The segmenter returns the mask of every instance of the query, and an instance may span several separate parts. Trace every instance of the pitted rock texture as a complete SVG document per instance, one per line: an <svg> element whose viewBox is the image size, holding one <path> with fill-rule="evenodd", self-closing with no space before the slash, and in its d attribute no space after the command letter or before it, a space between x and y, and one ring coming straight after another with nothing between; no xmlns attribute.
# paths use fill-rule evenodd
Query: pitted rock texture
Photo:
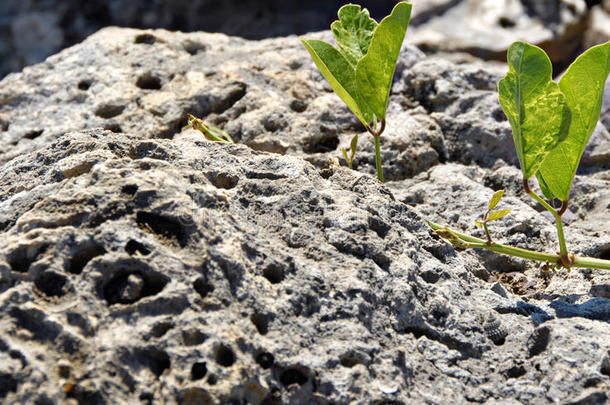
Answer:
<svg viewBox="0 0 610 405"><path fill-rule="evenodd" d="M585 269L544 273L530 262L474 251L456 250L428 229L426 219L482 236L474 226L495 189L508 190L501 206L514 212L491 226L495 241L552 252L557 246L553 222L521 192L520 171L515 167L510 129L498 106L494 85L506 69L500 63L456 62L425 56L413 45L403 48L388 111L388 129L382 141L386 186L374 179L372 144L362 127L324 82L295 36L257 42L213 34L192 34L108 28L80 44L0 82L0 366L0 402L47 404L217 403L288 404L398 403L565 404L602 404L610 400L610 273ZM607 127L599 124L577 177L569 212L564 215L569 248L578 254L610 259L610 236L607 231L610 181ZM241 145L210 144L196 131L181 129L191 112L228 130ZM361 137L355 171L326 165L357 132ZM311 35L329 39L329 32Z"/></svg>
<svg viewBox="0 0 610 405"><path fill-rule="evenodd" d="M1 232L0 354L6 388L1 394L4 402L60 403L73 397L78 403L262 403L442 403L450 398L489 404L510 400L535 404L587 397L607 399L610 381L605 364L610 299L575 290L525 297L476 276L477 271L503 271L469 253L458 253L428 230L418 210L400 201L370 176L339 168L324 176L302 159L255 152L245 146L213 144L186 132L172 139L149 140L136 135L91 130L63 135L48 146L9 161L2 167L2 211L13 213ZM601 286L604 275L573 270L568 281L574 287ZM445 173L476 172L442 164L431 171L428 184L450 181ZM455 179L453 193L482 194L481 181ZM542 230L539 245L552 239L549 223L533 218L527 228L513 231L522 237L535 225ZM532 210L515 197L508 200L529 218Z"/></svg>

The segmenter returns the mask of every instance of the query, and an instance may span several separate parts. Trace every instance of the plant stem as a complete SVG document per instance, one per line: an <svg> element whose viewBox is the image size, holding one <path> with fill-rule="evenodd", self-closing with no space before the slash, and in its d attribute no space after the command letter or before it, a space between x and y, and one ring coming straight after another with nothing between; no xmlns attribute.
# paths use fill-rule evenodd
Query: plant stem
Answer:
<svg viewBox="0 0 610 405"><path fill-rule="evenodd" d="M554 217L557 230L561 257L569 262L568 252L564 233L563 228L562 218L560 214L550 205L542 198L530 189L527 178L524 181L524 188L527 194L529 195L542 205L545 209L551 213ZM562 213L564 212L563 206L567 206L567 204L562 204Z"/></svg>
<svg viewBox="0 0 610 405"><path fill-rule="evenodd" d="M366 127L367 131L373 135L375 143L375 148L376 164L378 180L382 183L384 182L383 172L381 163L380 146L380 139L379 139L385 128L386 123L384 118L380 122L380 129L375 128L377 127L376 120L374 123L374 129L367 125Z"/></svg>
<svg viewBox="0 0 610 405"><path fill-rule="evenodd" d="M380 135L376 135L375 137L374 135L375 146L376 166L377 170L377 174L378 180L382 183L384 183L383 171L381 162L380 147Z"/></svg>
<svg viewBox="0 0 610 405"><path fill-rule="evenodd" d="M490 244L485 240L452 230L430 221L426 221L433 230L448 230L462 241L466 243L464 247L479 248L484 249L500 253L532 260L551 263L565 266L560 255L534 251L526 249L518 248L496 243ZM610 270L610 261L601 259L585 257L578 257L572 256L569 267L576 267L589 268L606 269Z"/></svg>

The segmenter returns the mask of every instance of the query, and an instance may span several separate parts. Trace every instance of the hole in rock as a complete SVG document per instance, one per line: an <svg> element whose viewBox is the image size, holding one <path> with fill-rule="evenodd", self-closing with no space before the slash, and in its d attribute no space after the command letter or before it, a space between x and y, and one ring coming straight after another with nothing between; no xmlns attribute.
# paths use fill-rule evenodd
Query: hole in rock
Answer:
<svg viewBox="0 0 610 405"><path fill-rule="evenodd" d="M269 282L273 284L277 284L284 280L285 275L284 270L279 264L272 263L267 266L263 271L263 275Z"/></svg>
<svg viewBox="0 0 610 405"><path fill-rule="evenodd" d="M130 184L122 186L121 191L123 193L130 195L134 195L138 190L138 186L133 184Z"/></svg>
<svg viewBox="0 0 610 405"><path fill-rule="evenodd" d="M136 221L139 226L146 229L147 228L151 230L158 235L168 239L177 241L181 247L185 247L187 243L187 237L183 225L178 220L154 213L150 212L140 211L136 215Z"/></svg>
<svg viewBox="0 0 610 405"><path fill-rule="evenodd" d="M528 340L527 345L528 345L529 357L533 357L545 351L547 347L550 340L550 328L546 326L543 326L536 329L532 334Z"/></svg>
<svg viewBox="0 0 610 405"><path fill-rule="evenodd" d="M303 112L307 109L308 105L307 103L301 100L297 99L293 99L290 103L289 106L292 110L299 113Z"/></svg>
<svg viewBox="0 0 610 405"><path fill-rule="evenodd" d="M232 107L236 103L246 95L247 91L247 85L242 82L234 82L225 90L227 91L226 95L217 102L212 108L212 112L220 114Z"/></svg>
<svg viewBox="0 0 610 405"><path fill-rule="evenodd" d="M74 274L80 274L89 261L98 256L102 255L106 253L106 251L102 245L96 244L91 244L82 248L81 248L79 252L73 255L71 259L67 268L67 272Z"/></svg>
<svg viewBox="0 0 610 405"><path fill-rule="evenodd" d="M92 84L92 81L90 80L81 80L77 85L78 89L84 91L88 90Z"/></svg>
<svg viewBox="0 0 610 405"><path fill-rule="evenodd" d="M436 283L440 278L440 274L435 271L431 270L427 270L425 271L420 273L421 278L426 282L432 284Z"/></svg>
<svg viewBox="0 0 610 405"><path fill-rule="evenodd" d="M190 346L198 345L204 342L208 337L207 335L196 329L192 329L188 330L182 330L183 341L185 345Z"/></svg>
<svg viewBox="0 0 610 405"><path fill-rule="evenodd" d="M28 132L23 136L24 138L32 140L40 136L44 131L45 130L34 130Z"/></svg>
<svg viewBox="0 0 610 405"><path fill-rule="evenodd" d="M306 383L308 379L307 375L302 371L296 368L289 368L282 372L280 376L280 381L284 386L288 386L294 384L302 385Z"/></svg>
<svg viewBox="0 0 610 405"><path fill-rule="evenodd" d="M113 123L109 124L104 125L104 129L108 130L114 133L121 133L123 132L122 128L119 124Z"/></svg>
<svg viewBox="0 0 610 405"><path fill-rule="evenodd" d="M151 73L142 75L138 78L136 82L136 86L141 89L148 90L157 90L161 89L162 85L161 79Z"/></svg>
<svg viewBox="0 0 610 405"><path fill-rule="evenodd" d="M268 333L268 317L263 314L257 313L255 313L251 315L250 319L256 328L259 334L264 335Z"/></svg>
<svg viewBox="0 0 610 405"><path fill-rule="evenodd" d="M106 119L112 118L121 114L125 110L125 105L114 104L108 103L110 104L104 104L100 105L95 109L94 114L99 117Z"/></svg>
<svg viewBox="0 0 610 405"><path fill-rule="evenodd" d="M344 354L339 357L340 363L343 367L350 368L351 368L358 364L363 364L362 358L354 353L350 352Z"/></svg>
<svg viewBox="0 0 610 405"><path fill-rule="evenodd" d="M197 362L192 365L191 372L191 380L194 380L193 381L202 379L207 373L207 367L205 362Z"/></svg>
<svg viewBox="0 0 610 405"><path fill-rule="evenodd" d="M498 21L498 25L505 29L514 27L516 24L517 23L513 20L509 18L505 17L501 17Z"/></svg>
<svg viewBox="0 0 610 405"><path fill-rule="evenodd" d="M190 54L191 55L195 55L201 52L202 52L206 51L207 47L202 43L194 41L186 41L183 46L184 50Z"/></svg>
<svg viewBox="0 0 610 405"><path fill-rule="evenodd" d="M154 44L157 40L157 39L154 35L147 33L143 33L145 34L140 34L136 36L134 42L137 44L146 44L150 45Z"/></svg>
<svg viewBox="0 0 610 405"><path fill-rule="evenodd" d="M136 240L130 239L125 246L125 250L129 255L133 255L137 252L144 256L149 255L150 251L146 246Z"/></svg>
<svg viewBox="0 0 610 405"><path fill-rule="evenodd" d="M188 388L180 392L176 397L176 403L179 405L213 405L217 403L206 390L196 387L191 387L193 388Z"/></svg>
<svg viewBox="0 0 610 405"><path fill-rule="evenodd" d="M518 378L526 374L527 373L526 369L522 366L514 366L505 371L505 374L507 378Z"/></svg>
<svg viewBox="0 0 610 405"><path fill-rule="evenodd" d="M308 144L304 145L304 153L322 153L331 152L336 150L339 144L339 137L335 134L328 134L328 135L320 137L317 139L312 139Z"/></svg>
<svg viewBox="0 0 610 405"><path fill-rule="evenodd" d="M155 376L159 377L164 371L170 367L170 360L168 354L164 351L154 347L152 348L136 349L135 353L136 359L139 363L148 367Z"/></svg>
<svg viewBox="0 0 610 405"><path fill-rule="evenodd" d="M151 335L154 337L158 338L163 336L171 329L175 326L173 322L167 321L162 321L157 323L152 327L151 331Z"/></svg>
<svg viewBox="0 0 610 405"><path fill-rule="evenodd" d="M115 276L103 286L103 295L109 305L117 304L131 304L147 296L151 296L160 293L169 280L163 276L155 273L145 274L139 271L135 271L119 270Z"/></svg>
<svg viewBox="0 0 610 405"><path fill-rule="evenodd" d="M608 352L602 361L600 372L605 375L610 377L610 351L608 351Z"/></svg>
<svg viewBox="0 0 610 405"><path fill-rule="evenodd" d="M217 188L230 189L234 188L237 184L239 179L236 175L227 173L217 172L215 171L210 173L205 173L207 179Z"/></svg>
<svg viewBox="0 0 610 405"><path fill-rule="evenodd" d="M231 348L225 345L221 345L216 348L215 355L215 359L218 364L224 367L229 367L233 365L235 361L235 356Z"/></svg>
<svg viewBox="0 0 610 405"><path fill-rule="evenodd" d="M57 273L53 271L45 271L36 278L34 282L36 287L47 296L52 297L59 297L64 295L65 293L64 287L68 281L67 277L61 274Z"/></svg>
<svg viewBox="0 0 610 405"><path fill-rule="evenodd" d="M274 363L274 357L271 353L267 352L261 352L263 353L259 353L256 357L255 360L263 369L267 369L271 367Z"/></svg>
<svg viewBox="0 0 610 405"><path fill-rule="evenodd" d="M7 260L12 270L18 272L23 273L27 273L32 263L36 260L37 256L45 251L47 247L45 244L37 248L25 246L20 247L8 255Z"/></svg>
<svg viewBox="0 0 610 405"><path fill-rule="evenodd" d="M203 298L204 298L210 293L214 291L214 286L211 284L207 282L202 278L200 277L195 280L193 284L193 287L198 294Z"/></svg>
<svg viewBox="0 0 610 405"><path fill-rule="evenodd" d="M216 375L212 374L210 374L207 379L207 382L208 384L213 386L214 385L218 382L218 377Z"/></svg>
<svg viewBox="0 0 610 405"><path fill-rule="evenodd" d="M384 239L390 230L390 226L386 223L378 218L371 216L368 219L368 223L370 228L381 238Z"/></svg>
<svg viewBox="0 0 610 405"><path fill-rule="evenodd" d="M10 125L7 121L0 119L0 131L5 132L3 131L8 131Z"/></svg>
<svg viewBox="0 0 610 405"><path fill-rule="evenodd" d="M7 396L9 392L16 392L17 388L18 382L12 374L8 373L0 373L0 398L3 398Z"/></svg>
<svg viewBox="0 0 610 405"><path fill-rule="evenodd" d="M55 342L62 329L60 325L47 319L47 316L44 312L37 309L20 309L13 306L9 311L9 315L15 319L17 327L25 329L32 333L34 340L45 342Z"/></svg>

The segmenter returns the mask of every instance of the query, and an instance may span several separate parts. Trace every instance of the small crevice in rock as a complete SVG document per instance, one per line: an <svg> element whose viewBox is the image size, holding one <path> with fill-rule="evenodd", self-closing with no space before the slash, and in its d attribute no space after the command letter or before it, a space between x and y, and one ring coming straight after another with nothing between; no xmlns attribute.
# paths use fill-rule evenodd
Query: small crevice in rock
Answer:
<svg viewBox="0 0 610 405"><path fill-rule="evenodd" d="M264 314L260 313L255 313L251 315L250 319L256 328L259 334L264 335L268 334L268 327L269 321L268 317Z"/></svg>
<svg viewBox="0 0 610 405"><path fill-rule="evenodd" d="M129 255L133 255L137 253L139 253L144 256L148 255L151 251L143 244L133 239L130 239L125 246L125 250Z"/></svg>
<svg viewBox="0 0 610 405"><path fill-rule="evenodd" d="M105 119L109 119L115 117L119 115L123 112L126 107L125 105L121 104L109 103L99 105L95 110L94 114L99 117Z"/></svg>
<svg viewBox="0 0 610 405"><path fill-rule="evenodd" d="M105 299L109 305L118 304L132 304L145 297L155 295L162 291L168 281L167 277L155 273L145 274L140 271L133 271L121 269L103 286L103 294Z"/></svg>
<svg viewBox="0 0 610 405"><path fill-rule="evenodd" d="M78 82L77 87L80 90L85 91L89 89L93 82L93 81L89 79L85 79Z"/></svg>
<svg viewBox="0 0 610 405"><path fill-rule="evenodd" d="M146 90L158 90L162 88L162 83L161 79L157 76L151 73L147 73L138 77L136 81L136 86L141 89Z"/></svg>
<svg viewBox="0 0 610 405"><path fill-rule="evenodd" d="M186 247L188 239L186 232L182 224L178 220L151 212L142 211L138 211L136 215L136 222L140 228L151 231L164 239L176 241L180 247Z"/></svg>
<svg viewBox="0 0 610 405"><path fill-rule="evenodd" d="M195 55L201 52L205 52L207 49L206 45L200 42L189 40L187 40L183 45L184 50L191 55Z"/></svg>
<svg viewBox="0 0 610 405"><path fill-rule="evenodd" d="M23 138L32 140L37 138L45 131L43 130L33 130L31 131L30 131L25 134L24 134Z"/></svg>
<svg viewBox="0 0 610 405"><path fill-rule="evenodd" d="M98 256L105 254L106 252L105 248L101 244L91 243L93 244L88 244L78 249L77 253L73 254L66 269L69 273L74 274L80 274L89 261Z"/></svg>
<svg viewBox="0 0 610 405"><path fill-rule="evenodd" d="M134 43L139 44L146 44L150 45L154 44L157 40L157 39L154 35L147 33L143 33L145 34L140 34L135 37Z"/></svg>
<svg viewBox="0 0 610 405"><path fill-rule="evenodd" d="M200 277L193 282L193 287L196 292L203 298L207 297L210 293L214 291L214 286L206 281L204 278Z"/></svg>
<svg viewBox="0 0 610 405"><path fill-rule="evenodd" d="M542 326L537 328L528 339L527 345L530 358L540 354L545 351L547 347L550 340L550 328L547 326Z"/></svg>
<svg viewBox="0 0 610 405"><path fill-rule="evenodd" d="M299 367L294 367L292 368L288 368L281 372L279 379L282 384L287 387L294 384L298 384L300 386L304 385L309 379L308 374L305 370L303 370Z"/></svg>
<svg viewBox="0 0 610 405"><path fill-rule="evenodd" d="M45 271L40 274L34 281L36 287L43 293L47 296L52 297L60 297L66 294L67 287L66 289L65 287L69 279L64 275L53 271Z"/></svg>

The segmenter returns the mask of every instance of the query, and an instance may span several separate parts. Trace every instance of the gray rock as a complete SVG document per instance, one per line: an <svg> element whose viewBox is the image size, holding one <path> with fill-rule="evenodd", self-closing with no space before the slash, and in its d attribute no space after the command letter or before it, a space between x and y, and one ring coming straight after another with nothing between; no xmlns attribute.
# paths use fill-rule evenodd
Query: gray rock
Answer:
<svg viewBox="0 0 610 405"><path fill-rule="evenodd" d="M572 60L582 41L587 25L587 7L584 0L530 0L491 2L482 2L475 0L463 0L451 3L451 7L440 13L429 18L410 32L412 42L426 52L449 51L467 52L484 59L505 60L508 47L516 40L522 40L542 46L547 52L553 62L564 66Z"/></svg>
<svg viewBox="0 0 610 405"><path fill-rule="evenodd" d="M500 205L514 211L491 227L495 240L524 248L555 251L555 226L519 189L520 170L511 165L510 129L499 112L493 89L502 69L492 64L449 64L407 48L403 70L393 87L388 116L389 128L382 141L387 177L396 180L380 186L372 174L372 150L358 123L325 84L295 37L254 42L212 34L188 34L111 28L0 83L0 301L0 401L8 403L267 403L463 403L506 404L603 403L610 388L607 359L610 301L603 286L610 283L607 272L584 269L543 273L530 262L474 251L457 250L428 229L426 218L481 236L474 224L496 188L509 190ZM573 221L565 226L571 252L607 258L610 244L606 230L610 180L598 175L607 161L592 161L574 183ZM211 144L193 130L180 130L189 111L227 129L242 145ZM362 134L357 171L323 165L357 132ZM454 129L470 121L475 139Z"/></svg>

